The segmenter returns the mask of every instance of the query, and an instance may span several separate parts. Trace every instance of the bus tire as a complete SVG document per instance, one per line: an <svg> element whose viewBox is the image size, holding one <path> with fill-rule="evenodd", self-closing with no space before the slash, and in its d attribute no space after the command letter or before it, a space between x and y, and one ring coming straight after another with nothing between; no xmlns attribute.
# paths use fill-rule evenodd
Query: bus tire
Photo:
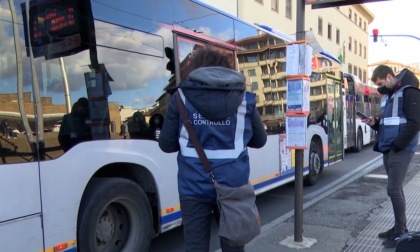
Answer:
<svg viewBox="0 0 420 252"><path fill-rule="evenodd" d="M321 148L320 147L317 143L316 141L311 141L309 155L309 174L305 177L304 181L304 185L307 186L311 186L315 185L318 179L319 175L322 171L323 167L322 156Z"/></svg>
<svg viewBox="0 0 420 252"><path fill-rule="evenodd" d="M88 187L82 201L81 207L79 211L78 226L78 252L114 252L121 251L128 252L134 251L148 252L152 236L152 215L150 205L146 195L139 185L127 179L121 178L94 178Z"/></svg>
<svg viewBox="0 0 420 252"><path fill-rule="evenodd" d="M363 145L363 135L361 129L358 129L356 143L356 147L355 145L354 151L358 153L362 151Z"/></svg>

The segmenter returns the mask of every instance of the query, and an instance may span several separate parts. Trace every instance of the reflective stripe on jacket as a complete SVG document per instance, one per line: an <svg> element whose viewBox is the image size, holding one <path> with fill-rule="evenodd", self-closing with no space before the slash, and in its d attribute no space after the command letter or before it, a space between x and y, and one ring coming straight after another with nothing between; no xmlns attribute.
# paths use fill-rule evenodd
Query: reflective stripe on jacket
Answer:
<svg viewBox="0 0 420 252"><path fill-rule="evenodd" d="M187 110L190 120L208 158L213 168L216 179L219 183L234 187L238 187L247 183L249 178L249 161L247 149L247 145L252 136L252 115L254 111L256 99L255 94L248 92L244 92L244 97L236 112L226 119L219 121L211 121L205 118L186 98L180 89L178 90ZM178 185L181 198L191 198L212 199L216 198L214 187L208 175L204 170L193 144L189 139L189 135L181 119L179 136L180 151L178 157L179 170L178 175Z"/></svg>

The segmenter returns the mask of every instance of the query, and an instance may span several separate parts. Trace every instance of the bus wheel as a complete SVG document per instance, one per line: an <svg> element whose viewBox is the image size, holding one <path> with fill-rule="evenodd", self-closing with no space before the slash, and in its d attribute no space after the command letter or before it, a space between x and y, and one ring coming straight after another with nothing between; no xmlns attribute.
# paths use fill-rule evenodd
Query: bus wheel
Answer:
<svg viewBox="0 0 420 252"><path fill-rule="evenodd" d="M362 131L359 129L358 128L356 143L356 147L355 145L354 151L357 152L357 153L362 151L363 145L363 138Z"/></svg>
<svg viewBox="0 0 420 252"><path fill-rule="evenodd" d="M303 183L307 186L311 186L315 185L319 176L319 175L322 171L322 154L318 145L315 141L311 141L309 155L309 173L305 178Z"/></svg>
<svg viewBox="0 0 420 252"><path fill-rule="evenodd" d="M127 179L119 178L94 178L84 195L79 213L78 224L78 247L79 251L100 252L137 251L148 252L152 234L152 215L150 205L146 195L139 185Z"/></svg>

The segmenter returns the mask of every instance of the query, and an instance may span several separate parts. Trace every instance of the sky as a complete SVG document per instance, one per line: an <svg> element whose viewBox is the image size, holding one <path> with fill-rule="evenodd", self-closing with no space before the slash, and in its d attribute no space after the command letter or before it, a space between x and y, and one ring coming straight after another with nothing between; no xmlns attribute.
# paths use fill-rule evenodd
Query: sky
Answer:
<svg viewBox="0 0 420 252"><path fill-rule="evenodd" d="M418 40L413 38L403 37L383 37L383 40L378 36L378 42L374 43L373 38L369 38L368 53L368 63L370 64L386 60L395 61L404 64L420 63L420 0L389 0L375 3L366 3L365 5L375 16L374 20L368 27L369 34L372 34L373 29L379 29L379 35L411 35L419 38Z"/></svg>

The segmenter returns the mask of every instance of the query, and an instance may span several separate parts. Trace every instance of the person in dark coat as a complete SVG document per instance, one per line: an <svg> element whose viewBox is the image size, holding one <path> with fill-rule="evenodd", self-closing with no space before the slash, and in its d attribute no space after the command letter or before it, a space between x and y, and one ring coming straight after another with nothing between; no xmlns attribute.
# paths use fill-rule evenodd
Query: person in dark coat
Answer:
<svg viewBox="0 0 420 252"><path fill-rule="evenodd" d="M403 188L403 183L407 173L408 167L412 159L419 141L420 119L420 98L419 81L413 73L406 68L396 76L391 68L385 65L379 65L374 71L371 78L372 82L376 84L378 92L383 95L381 102L381 112L379 118L370 117L361 120L377 131L374 150L383 153L383 161L386 172L388 176L387 187L387 193L391 200L394 214L394 224L389 230L379 233L377 237L385 239L382 243L386 249L396 247L397 239L407 231L406 208L406 203Z"/></svg>
<svg viewBox="0 0 420 252"><path fill-rule="evenodd" d="M164 118L161 114L157 113L154 113L149 120L149 126L147 132L147 137L148 139L157 140L159 139L161 129L162 129Z"/></svg>
<svg viewBox="0 0 420 252"><path fill-rule="evenodd" d="M147 125L146 120L142 112L138 111L136 111L135 113L134 111L132 118L129 118L128 124L128 128L129 134L131 139L146 139L147 137L148 126Z"/></svg>
<svg viewBox="0 0 420 252"><path fill-rule="evenodd" d="M234 70L233 59L215 50L208 48L202 48L195 52L189 62L190 72L187 79L179 85L178 91L185 105L190 119L212 167L216 180L221 184L232 187L239 187L249 183L250 165L247 147L261 148L265 145L267 138L263 123L256 107L256 94L246 91L244 74ZM178 189L181 207L186 251L209 251L210 231L213 214L218 220L218 210L214 185L209 175L205 171L194 147L182 122L174 95L172 95L163 124L159 139L159 146L165 152L178 152ZM245 251L243 246L231 247L221 239L221 245L222 251Z"/></svg>
<svg viewBox="0 0 420 252"><path fill-rule="evenodd" d="M9 130L10 128L7 120L2 120L0 124L1 131L2 135L6 137L10 137L9 132Z"/></svg>
<svg viewBox="0 0 420 252"><path fill-rule="evenodd" d="M58 136L58 140L61 146L65 152L67 151L77 144L81 142L92 140L92 137L90 123L89 103L87 98L82 97L73 105L71 113L68 114L63 117Z"/></svg>

